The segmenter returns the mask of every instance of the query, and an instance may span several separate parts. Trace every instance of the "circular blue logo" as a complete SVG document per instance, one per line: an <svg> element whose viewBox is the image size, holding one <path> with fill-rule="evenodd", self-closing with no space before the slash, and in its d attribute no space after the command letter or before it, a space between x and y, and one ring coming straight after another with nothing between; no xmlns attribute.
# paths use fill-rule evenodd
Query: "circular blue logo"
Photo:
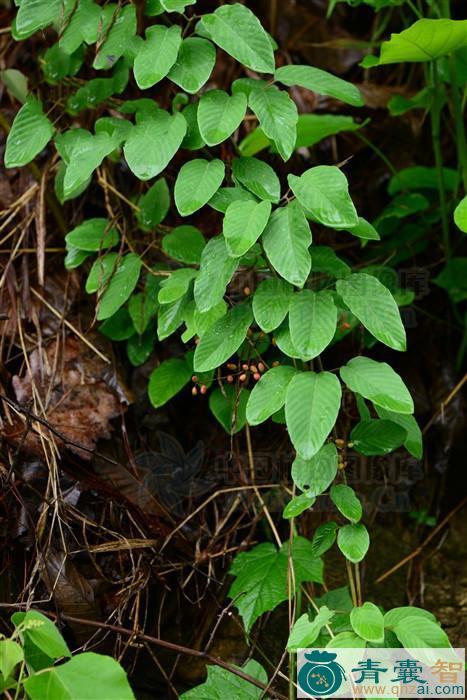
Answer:
<svg viewBox="0 0 467 700"><path fill-rule="evenodd" d="M346 678L343 667L335 660L337 655L335 653L321 652L317 650L312 652L303 654L308 661L302 665L298 673L298 684L303 691L314 696L323 696L330 695L340 688L342 681Z"/></svg>

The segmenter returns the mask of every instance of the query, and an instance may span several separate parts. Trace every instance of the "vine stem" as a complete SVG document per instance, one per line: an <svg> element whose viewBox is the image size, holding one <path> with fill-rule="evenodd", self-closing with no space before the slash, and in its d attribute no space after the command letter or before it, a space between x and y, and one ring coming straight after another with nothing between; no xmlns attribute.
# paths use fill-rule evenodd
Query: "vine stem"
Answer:
<svg viewBox="0 0 467 700"><path fill-rule="evenodd" d="M443 173L443 163L441 149L440 133L442 104L439 95L439 85L437 67L436 61L433 61L431 67L431 83L435 97L430 112L431 122L432 142L436 168L441 211L443 238L443 244L446 258L450 258L450 236L445 187Z"/></svg>
<svg viewBox="0 0 467 700"><path fill-rule="evenodd" d="M354 579L351 564L347 558L346 560L346 564L349 583L352 600L353 606L356 607L358 606L358 603Z"/></svg>
<svg viewBox="0 0 467 700"><path fill-rule="evenodd" d="M467 194L467 150L466 133L464 124L462 104L457 84L457 80L455 59L452 54L449 59L449 68L454 119L455 123L457 148L459 164L461 169L463 185L465 194Z"/></svg>

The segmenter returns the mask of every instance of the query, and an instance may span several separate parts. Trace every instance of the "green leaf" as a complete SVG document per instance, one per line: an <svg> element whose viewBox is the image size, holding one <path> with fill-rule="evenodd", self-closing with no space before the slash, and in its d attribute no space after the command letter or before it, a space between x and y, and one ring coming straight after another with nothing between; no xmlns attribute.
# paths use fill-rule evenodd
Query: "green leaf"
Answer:
<svg viewBox="0 0 467 700"><path fill-rule="evenodd" d="M346 305L374 337L395 350L404 351L406 347L406 336L396 301L391 293L375 276L363 273L349 275L346 279L337 281L336 290Z"/></svg>
<svg viewBox="0 0 467 700"><path fill-rule="evenodd" d="M289 159L295 147L297 132L296 126L298 119L297 107L286 91L279 90L275 85L253 90L250 94L248 100L249 107L258 117L262 131L275 145L284 162Z"/></svg>
<svg viewBox="0 0 467 700"><path fill-rule="evenodd" d="M410 415L405 415L384 409L378 406L375 407L379 418L387 420L397 424L403 428L406 432L406 437L404 443L405 448L417 459L421 459L423 455L423 438L422 433L415 418Z"/></svg>
<svg viewBox="0 0 467 700"><path fill-rule="evenodd" d="M157 110L155 115L148 116L142 121L134 126L124 146L124 154L130 169L140 180L147 180L157 176L168 164L178 150L185 135L187 126L184 118L179 112L172 116L162 110Z"/></svg>
<svg viewBox="0 0 467 700"><path fill-rule="evenodd" d="M138 255L130 253L121 258L114 273L111 278L107 287L98 304L97 316L97 320L105 320L114 314L127 300L133 291L138 281L142 263Z"/></svg>
<svg viewBox="0 0 467 700"><path fill-rule="evenodd" d="M403 427L389 420L379 420L372 419L359 422L352 431L350 436L350 440L354 449L362 454L369 456L378 455L384 455L393 451L402 445L406 438L407 434Z"/></svg>
<svg viewBox="0 0 467 700"><path fill-rule="evenodd" d="M207 145L214 146L223 142L239 127L245 115L247 104L247 100L244 94L240 93L231 97L224 90L210 90L202 95L198 106L197 115L199 129L201 136Z"/></svg>
<svg viewBox="0 0 467 700"><path fill-rule="evenodd" d="M200 266L199 274L194 287L194 296L197 308L201 311L208 311L219 303L223 298L226 288L232 277L238 265L238 261L229 256L224 237L218 236L209 240L202 252Z"/></svg>
<svg viewBox="0 0 467 700"><path fill-rule="evenodd" d="M183 216L188 216L203 207L212 197L220 186L224 178L225 168L224 163L218 159L214 159L210 161L202 159L196 159L187 162L183 165L178 174L174 190L175 202L179 213Z"/></svg>
<svg viewBox="0 0 467 700"><path fill-rule="evenodd" d="M221 187L209 202L210 206L218 212L225 213L230 205L231 204L236 201L249 201L258 202L257 198L251 193L241 187Z"/></svg>
<svg viewBox="0 0 467 700"><path fill-rule="evenodd" d="M273 414L280 410L285 403L287 388L296 371L293 367L286 365L271 368L266 372L256 384L251 392L246 411L247 420L250 425L257 425L263 422Z"/></svg>
<svg viewBox="0 0 467 700"><path fill-rule="evenodd" d="M100 333L101 333L112 340L120 341L129 339L134 334L135 330L132 320L127 308L121 306L118 311L101 324L99 328Z"/></svg>
<svg viewBox="0 0 467 700"><path fill-rule="evenodd" d="M376 644L381 644L384 640L384 620L383 615L377 606L370 602L366 602L362 606L353 608L350 614L350 622L355 633L366 641Z"/></svg>
<svg viewBox="0 0 467 700"><path fill-rule="evenodd" d="M351 234L361 239L366 240L380 240L380 237L377 231L372 224L371 224L362 217L358 217L358 224L352 227L348 227Z"/></svg>
<svg viewBox="0 0 467 700"><path fill-rule="evenodd" d="M166 277L160 284L160 290L158 294L158 300L159 304L168 304L176 301L185 295L189 288L192 281L197 276L197 271L192 268L181 268L171 272L170 276Z"/></svg>
<svg viewBox="0 0 467 700"><path fill-rule="evenodd" d="M136 33L136 7L130 4L123 7L117 6L112 23L104 41L99 47L93 66L96 70L109 69L113 67L118 59L130 48L130 44Z"/></svg>
<svg viewBox="0 0 467 700"><path fill-rule="evenodd" d="M253 316L250 305L242 304L234 307L224 316L213 324L202 338L196 348L194 358L194 368L196 372L202 372L214 369L226 362L238 349L244 340L248 329L253 320Z"/></svg>
<svg viewBox="0 0 467 700"><path fill-rule="evenodd" d="M20 102L24 104L26 102L28 94L28 81L25 75L20 71L11 67L10 69L0 70L0 79L7 88L11 95Z"/></svg>
<svg viewBox="0 0 467 700"><path fill-rule="evenodd" d="M290 302L293 292L292 288L286 281L276 278L272 278L261 281L254 294L252 306L255 320L260 327L265 333L269 333L280 325L288 313Z"/></svg>
<svg viewBox="0 0 467 700"><path fill-rule="evenodd" d="M168 337L180 327L185 320L186 308L186 296L176 301L159 307L158 316L157 332L158 338L161 341Z"/></svg>
<svg viewBox="0 0 467 700"><path fill-rule="evenodd" d="M24 658L23 649L18 643L10 639L2 639L0 642L0 672L2 675L4 680L8 679L14 669Z"/></svg>
<svg viewBox="0 0 467 700"><path fill-rule="evenodd" d="M282 515L283 519L290 519L296 517L305 511L312 507L316 500L316 498L308 493L309 492L305 492L291 499L284 509Z"/></svg>
<svg viewBox="0 0 467 700"><path fill-rule="evenodd" d="M196 3L196 0L160 0L163 8L168 12L177 12L182 13L186 6L192 5Z"/></svg>
<svg viewBox="0 0 467 700"><path fill-rule="evenodd" d="M217 388L211 392L209 399L209 408L215 417L229 435L233 435L242 430L246 422L246 408L249 396L249 390L238 391L234 386L226 385L221 388Z"/></svg>
<svg viewBox="0 0 467 700"><path fill-rule="evenodd" d="M334 303L332 292L325 290L317 293L305 288L291 297L289 312L289 322L291 341L303 360L308 361L320 355L331 342L335 334L337 321L337 309Z"/></svg>
<svg viewBox="0 0 467 700"><path fill-rule="evenodd" d="M238 609L242 618L247 634L251 629L254 623L264 612L272 610L289 597L288 573L290 556L294 564L295 582L296 586L305 581L322 582L322 564L321 560L312 556L311 551L311 543L303 537L295 537L292 542L285 542L279 551L272 543L263 543L256 546L248 552L242 552L235 557L229 572L236 578L229 591L229 597L235 599L235 605Z"/></svg>
<svg viewBox="0 0 467 700"><path fill-rule="evenodd" d="M107 219L103 218L93 218L85 221L68 233L65 237L67 245L86 251L97 251L111 247L117 244L119 240L119 234L115 227L112 227Z"/></svg>
<svg viewBox="0 0 467 700"><path fill-rule="evenodd" d="M201 148L205 145L204 141L200 134L197 117L198 107L198 103L190 103L183 109L182 114L186 121L187 125L187 129L186 134L182 142L181 147L191 150L197 150Z"/></svg>
<svg viewBox="0 0 467 700"><path fill-rule="evenodd" d="M290 283L299 287L304 285L309 275L311 268L311 257L308 249L311 243L311 234L309 226L302 209L295 200L285 206L274 211L263 234L262 240L266 254L270 262L280 275Z"/></svg>
<svg viewBox="0 0 467 700"><path fill-rule="evenodd" d="M200 29L208 34L211 39L221 48L245 66L255 71L266 73L274 73L275 64L272 46L269 38L256 16L245 6L238 3L219 6L214 13L203 16Z"/></svg>
<svg viewBox="0 0 467 700"><path fill-rule="evenodd" d="M230 698L237 700L260 700L263 694L263 691L250 683L227 670L217 666L207 665L207 680L202 684L180 695L180 700L223 700ZM260 664L251 658L241 669L245 673L258 680L265 685L267 682L267 676L264 670Z"/></svg>
<svg viewBox="0 0 467 700"><path fill-rule="evenodd" d="M136 333L127 340L126 348L127 356L130 362L134 367L138 367L146 362L151 355L154 348L156 336L155 330L155 326L151 326L145 330L145 332L141 334Z"/></svg>
<svg viewBox="0 0 467 700"><path fill-rule="evenodd" d="M361 519L362 515L362 506L360 501L354 490L346 484L339 484L331 486L330 495L332 501L345 518L355 523Z"/></svg>
<svg viewBox="0 0 467 700"><path fill-rule="evenodd" d="M394 626L394 631L400 643L406 648L445 648L452 647L446 634L437 623L429 619L417 615L405 617Z"/></svg>
<svg viewBox="0 0 467 700"><path fill-rule="evenodd" d="M85 286L86 293L91 294L103 289L107 283L117 266L119 257L119 253L113 252L99 257L94 261L87 278Z"/></svg>
<svg viewBox="0 0 467 700"><path fill-rule="evenodd" d="M334 612L330 610L327 606L322 606L313 620L311 622L307 613L303 614L294 624L290 632L287 644L287 651L295 651L301 648L311 647L318 637L322 628L328 624L334 615Z"/></svg>
<svg viewBox="0 0 467 700"><path fill-rule="evenodd" d="M59 45L62 50L69 54L71 54L79 48L82 43L91 44L95 43L98 37L100 20L100 7L92 0L81 0L73 10L66 27L59 39Z"/></svg>
<svg viewBox="0 0 467 700"><path fill-rule="evenodd" d="M346 277L351 273L351 268L340 258L336 255L333 249L327 246L313 246L313 272L322 272L334 278L339 279Z"/></svg>
<svg viewBox="0 0 467 700"><path fill-rule="evenodd" d="M176 62L178 53L181 43L181 29L177 24L167 28L163 25L155 25L146 29L146 40L139 49L135 59L133 68L136 82L139 88L144 89L148 89L157 83L165 77Z"/></svg>
<svg viewBox="0 0 467 700"><path fill-rule="evenodd" d="M413 606L404 606L395 608L387 612L384 616L384 624L386 628L391 629L395 628L396 625L400 623L408 617L421 617L436 622L435 616L429 611Z"/></svg>
<svg viewBox="0 0 467 700"><path fill-rule="evenodd" d="M42 104L38 99L31 95L17 113L14 120L7 138L5 154L5 167L10 168L24 166L33 160L45 147L53 136L55 129L51 122L43 113Z"/></svg>
<svg viewBox="0 0 467 700"><path fill-rule="evenodd" d="M140 228L145 231L150 231L163 221L169 211L170 205L170 192L165 178L160 178L142 195L138 202L139 210L137 213L137 218Z"/></svg>
<svg viewBox="0 0 467 700"><path fill-rule="evenodd" d="M404 414L412 414L414 409L413 401L407 388L398 374L386 363L359 356L352 359L340 371L341 377L349 389L360 394L381 408Z"/></svg>
<svg viewBox="0 0 467 700"><path fill-rule="evenodd" d="M23 681L28 697L32 700L41 700L45 698L54 698L62 700L85 700L92 697L104 697L108 700L134 700L134 695L129 684L124 670L113 658L91 652L86 652L77 655L64 664L55 667L32 676Z"/></svg>
<svg viewBox="0 0 467 700"><path fill-rule="evenodd" d="M388 189L388 193L392 196L402 191L407 190L431 189L438 190L438 173L436 167L414 166L402 169L390 178ZM455 191L459 183L459 175L456 170L449 168L442 168L443 181L445 188L450 191Z"/></svg>
<svg viewBox="0 0 467 700"><path fill-rule="evenodd" d="M292 379L287 391L285 411L286 415L287 428L292 442L299 455L305 459L309 459L315 455L321 447L335 424L340 407L341 397L341 387L336 376L328 372L307 372L299 374Z"/></svg>
<svg viewBox="0 0 467 700"><path fill-rule="evenodd" d="M12 30L13 38L18 41L28 37L40 29L42 29L53 23L63 13L61 0L29 0L29 2L17 3L19 7Z"/></svg>
<svg viewBox="0 0 467 700"><path fill-rule="evenodd" d="M368 550L370 541L367 529L362 523L345 525L338 530L337 543L340 550L347 559L353 563L358 563L363 560Z"/></svg>
<svg viewBox="0 0 467 700"><path fill-rule="evenodd" d="M150 294L147 289L144 293L133 294L130 298L128 305L128 311L135 329L138 334L141 335L145 332L151 319L156 313L159 306L158 302L154 294Z"/></svg>
<svg viewBox="0 0 467 700"><path fill-rule="evenodd" d="M457 226L462 232L467 233L467 194L457 205L454 211L454 221Z"/></svg>
<svg viewBox="0 0 467 700"><path fill-rule="evenodd" d="M229 205L226 212L223 223L223 234L225 238L228 251L231 256L237 258L242 256L249 251L266 227L271 211L271 204L269 201L255 202L236 201Z"/></svg>
<svg viewBox="0 0 467 700"><path fill-rule="evenodd" d="M70 657L71 655L69 648L59 631L52 621L40 612L34 610L30 610L26 612L18 612L13 614L11 620L17 629L20 625L24 628L20 635L24 642L29 641L42 652L52 659L58 659L62 657Z"/></svg>
<svg viewBox="0 0 467 700"><path fill-rule="evenodd" d="M428 19L424 18L417 21L407 29L397 34L392 34L389 41L383 42L379 59L372 57L371 66L405 62L421 62L432 61L467 46L467 20L435 19ZM362 65L370 65L365 60Z"/></svg>
<svg viewBox="0 0 467 700"><path fill-rule="evenodd" d="M261 199L277 203L280 197L280 182L274 170L265 162L255 158L235 158L232 163L232 172L235 179L248 190Z"/></svg>
<svg viewBox="0 0 467 700"><path fill-rule="evenodd" d="M64 134L57 136L55 142L59 152L64 140L68 138L70 142L66 148L66 157L62 156L66 164L66 169L63 182L63 192L65 198L71 198L77 195L89 181L94 170L102 163L103 159L118 147L120 139L102 131L94 135L82 129L73 129Z"/></svg>
<svg viewBox="0 0 467 700"><path fill-rule="evenodd" d="M202 253L205 246L206 242L201 232L196 227L189 225L183 225L173 229L172 232L163 237L161 245L163 251L171 258L187 264L200 264Z"/></svg>
<svg viewBox="0 0 467 700"><path fill-rule="evenodd" d="M192 94L197 93L209 78L215 65L216 55L215 49L211 42L202 38L190 37L183 40L179 50L177 60L168 74L168 78L186 92Z"/></svg>
<svg viewBox="0 0 467 700"><path fill-rule="evenodd" d="M467 257L456 257L449 260L445 266L433 281L438 286L446 290L454 303L459 303L467 298Z"/></svg>
<svg viewBox="0 0 467 700"><path fill-rule="evenodd" d="M336 635L327 643L326 648L366 648L366 643L363 639L356 635L352 632L341 632Z"/></svg>
<svg viewBox="0 0 467 700"><path fill-rule="evenodd" d="M311 217L323 225L339 229L356 226L359 222L356 211L349 194L347 179L340 169L335 166L316 166L306 171L300 177L290 174L288 178L289 185L299 201Z"/></svg>
<svg viewBox="0 0 467 700"><path fill-rule="evenodd" d="M275 80L289 86L297 85L299 86L327 96L333 97L354 106L363 106L364 102L361 94L359 90L354 84L341 79L323 70L309 66L301 65L289 65L278 68L275 73Z"/></svg>
<svg viewBox="0 0 467 700"><path fill-rule="evenodd" d="M153 370L149 378L148 391L149 398L153 407L157 408L165 404L179 392L191 379L192 372L190 367L184 359L171 358L162 362L158 367Z"/></svg>
<svg viewBox="0 0 467 700"><path fill-rule="evenodd" d="M333 521L325 522L317 528L314 534L312 542L312 549L314 556L319 557L330 549L336 540L338 527L337 523Z"/></svg>
<svg viewBox="0 0 467 700"><path fill-rule="evenodd" d="M334 443L328 443L322 447L314 456L309 459L304 459L298 454L292 465L292 479L297 487L312 496L318 496L325 492L334 479L337 473L338 463L337 451Z"/></svg>

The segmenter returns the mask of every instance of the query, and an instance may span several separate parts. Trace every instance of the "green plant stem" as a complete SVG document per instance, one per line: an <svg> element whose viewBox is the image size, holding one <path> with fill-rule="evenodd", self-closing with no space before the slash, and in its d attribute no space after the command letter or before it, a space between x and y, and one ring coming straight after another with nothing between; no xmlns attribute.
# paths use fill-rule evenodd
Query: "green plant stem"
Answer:
<svg viewBox="0 0 467 700"><path fill-rule="evenodd" d="M356 131L355 134L362 142L372 149L375 154L383 161L393 176L397 174L397 170L387 156L374 144L368 139L364 136L358 131Z"/></svg>
<svg viewBox="0 0 467 700"><path fill-rule="evenodd" d="M442 104L438 94L440 88L438 79L436 62L434 61L431 67L431 83L435 97L430 112L433 149L437 174L438 187L441 213L444 251L447 259L450 257L451 250L450 243L450 234L443 171L443 166L440 135Z"/></svg>
<svg viewBox="0 0 467 700"><path fill-rule="evenodd" d="M352 600L353 606L356 607L358 606L358 603L352 569L350 561L346 559L346 564L349 583Z"/></svg>

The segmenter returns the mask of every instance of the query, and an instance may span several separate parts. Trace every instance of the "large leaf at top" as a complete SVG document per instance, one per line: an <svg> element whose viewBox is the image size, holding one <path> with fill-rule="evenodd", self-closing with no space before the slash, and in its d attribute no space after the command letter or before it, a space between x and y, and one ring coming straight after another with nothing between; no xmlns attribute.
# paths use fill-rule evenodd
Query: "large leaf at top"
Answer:
<svg viewBox="0 0 467 700"><path fill-rule="evenodd" d="M211 42L201 38L195 37L190 37L183 40L179 50L177 60L168 74L169 79L188 93L193 94L199 91L209 78L215 65L216 54L215 49Z"/></svg>
<svg viewBox="0 0 467 700"><path fill-rule="evenodd" d="M348 191L348 185L347 178L337 166L316 166L306 171L299 178L291 173L288 177L289 185L297 198L310 216L321 224L334 228L344 228L348 226L352 227L358 224L358 216Z"/></svg>
<svg viewBox="0 0 467 700"><path fill-rule="evenodd" d="M242 304L232 308L228 313L213 324L202 337L196 348L194 358L194 372L203 372L217 368L229 359L239 348L245 338L249 327L253 320L253 313L249 304Z"/></svg>
<svg viewBox="0 0 467 700"><path fill-rule="evenodd" d="M274 56L271 42L266 32L257 18L247 7L238 3L219 6L213 14L204 15L200 23L199 30L207 34L215 43L245 66L256 71L266 73L273 73L275 66Z"/></svg>
<svg viewBox="0 0 467 700"><path fill-rule="evenodd" d="M148 180L158 175L168 164L178 150L186 132L187 125L183 116L179 112L172 116L163 110L158 110L153 114L134 126L124 146L124 155L131 170L140 180Z"/></svg>
<svg viewBox="0 0 467 700"><path fill-rule="evenodd" d="M304 285L309 275L311 268L311 257L308 249L311 243L311 230L301 207L295 200L283 207L275 210L270 219L262 238L264 248L270 262L280 275L290 283L300 287Z"/></svg>
<svg viewBox="0 0 467 700"><path fill-rule="evenodd" d="M197 307L199 311L204 312L209 310L218 304L223 299L227 286L231 279L238 265L238 261L229 255L223 236L218 236L209 240L202 252L199 273L194 286L194 296Z"/></svg>
<svg viewBox="0 0 467 700"><path fill-rule="evenodd" d="M214 159L210 161L202 159L194 159L184 164L180 170L175 185L174 192L175 202L179 213L183 216L188 216L203 207L211 198L219 188L224 178L225 167L222 161L218 159Z"/></svg>
<svg viewBox="0 0 467 700"><path fill-rule="evenodd" d="M289 324L291 340L301 358L307 361L317 357L331 342L335 334L337 321L337 308L334 303L332 293L326 289L317 293L307 288L293 295L290 303L289 314Z"/></svg>
<svg viewBox="0 0 467 700"><path fill-rule="evenodd" d="M96 57L93 63L93 67L98 70L112 68L120 57L128 50L136 32L136 7L131 4L121 7L119 5L115 11L116 15L113 19L109 30L104 41L99 47Z"/></svg>
<svg viewBox="0 0 467 700"><path fill-rule="evenodd" d="M277 203L280 197L280 182L275 172L270 165L258 159L250 157L244 157L240 158L235 158L232 163L232 172L234 177L241 185L261 199Z"/></svg>
<svg viewBox="0 0 467 700"><path fill-rule="evenodd" d="M413 401L407 388L399 375L386 362L378 362L366 357L359 356L352 359L340 369L341 378L350 389L368 399L381 408L403 414L412 414L414 410Z"/></svg>
<svg viewBox="0 0 467 700"><path fill-rule="evenodd" d="M184 359L172 358L164 361L156 368L152 372L149 379L148 388L148 393L150 401L154 408L162 406L174 396L190 381L192 374L191 368Z"/></svg>
<svg viewBox="0 0 467 700"><path fill-rule="evenodd" d="M289 555L293 563L295 584L296 588L304 581L322 582L322 561L312 555L310 542L303 537L297 537L291 542L285 542L279 550L271 543L261 543L248 552L242 552L236 556L229 571L236 578L229 591L229 597L235 600L235 605L238 609L242 618L246 632L250 631L254 623L264 612L272 610L289 597Z"/></svg>
<svg viewBox="0 0 467 700"><path fill-rule="evenodd" d="M382 43L380 57L368 56L363 63L367 67L403 62L421 62L432 61L463 48L467 46L467 20L437 19L428 19L424 18L417 21L405 30L397 34L392 34L390 40Z"/></svg>
<svg viewBox="0 0 467 700"><path fill-rule="evenodd" d="M92 697L100 697L109 700L134 700L134 695L127 679L125 672L118 662L111 657L91 652L86 652L77 655L65 663L32 675L23 681L28 697L32 700L40 700L44 698L52 698L63 700L85 700Z"/></svg>
<svg viewBox="0 0 467 700"><path fill-rule="evenodd" d="M260 283L253 296L253 311L256 322L264 332L268 333L276 328L282 323L288 312L291 298L293 293L293 289L286 281L276 278L267 279Z"/></svg>
<svg viewBox="0 0 467 700"><path fill-rule="evenodd" d="M336 290L352 313L356 316L373 336L393 349L402 351L406 349L406 335L397 304L389 289L378 280L375 276L363 273L356 273L343 280L338 280L336 284Z"/></svg>
<svg viewBox="0 0 467 700"><path fill-rule="evenodd" d="M267 201L258 202L248 201L236 201L229 205L226 212L223 223L223 234L226 240L226 244L230 255L236 258L240 257L246 253L252 247L266 227L271 211L271 203Z"/></svg>
<svg viewBox="0 0 467 700"><path fill-rule="evenodd" d="M272 415L281 409L285 402L287 389L291 380L296 373L295 367L284 365L271 368L266 372L256 384L252 391L247 406L246 415L249 425L256 425L263 422Z"/></svg>
<svg viewBox="0 0 467 700"><path fill-rule="evenodd" d="M263 695L263 691L249 682L241 678L227 670L214 665L207 665L207 680L203 683L180 695L180 700L225 700L229 698L237 700L259 700ZM267 675L263 668L257 661L250 659L241 669L244 673L258 680L266 686L267 681Z"/></svg>
<svg viewBox="0 0 467 700"><path fill-rule="evenodd" d="M139 88L144 89L150 88L166 76L176 61L181 42L181 28L177 25L166 27L162 25L158 25L146 28L146 41L141 45L135 58L133 68L136 82Z"/></svg>
<svg viewBox="0 0 467 700"><path fill-rule="evenodd" d="M287 392L285 408L285 412L287 427L292 443L301 457L309 459L318 452L335 424L340 407L341 397L341 388L338 378L329 372L303 372L294 377L290 383Z"/></svg>
<svg viewBox="0 0 467 700"><path fill-rule="evenodd" d="M7 138L5 154L5 167L10 168L23 166L33 160L35 156L43 150L52 137L55 130L48 118L44 115L41 102L33 96L29 96L26 102L17 113Z"/></svg>
<svg viewBox="0 0 467 700"><path fill-rule="evenodd" d="M278 89L275 85L254 90L250 93L248 101L249 106L258 117L262 131L275 145L283 160L288 160L293 152L296 143L298 114L296 105L286 92Z"/></svg>
<svg viewBox="0 0 467 700"><path fill-rule="evenodd" d="M361 94L358 88L352 83L337 77L326 71L309 66L301 65L289 65L278 68L275 73L275 79L280 82L288 86L297 85L315 92L335 98L354 106L363 106L364 102Z"/></svg>
<svg viewBox="0 0 467 700"><path fill-rule="evenodd" d="M142 263L140 257L134 253L130 253L121 258L114 273L111 278L105 291L100 299L98 304L97 317L98 320L105 320L114 314L127 300L135 288L138 281Z"/></svg>
<svg viewBox="0 0 467 700"><path fill-rule="evenodd" d="M207 145L212 146L219 144L226 140L240 125L245 115L247 104L247 97L242 93L230 96L224 90L210 90L202 95L198 106L197 115L199 130L202 137Z"/></svg>

